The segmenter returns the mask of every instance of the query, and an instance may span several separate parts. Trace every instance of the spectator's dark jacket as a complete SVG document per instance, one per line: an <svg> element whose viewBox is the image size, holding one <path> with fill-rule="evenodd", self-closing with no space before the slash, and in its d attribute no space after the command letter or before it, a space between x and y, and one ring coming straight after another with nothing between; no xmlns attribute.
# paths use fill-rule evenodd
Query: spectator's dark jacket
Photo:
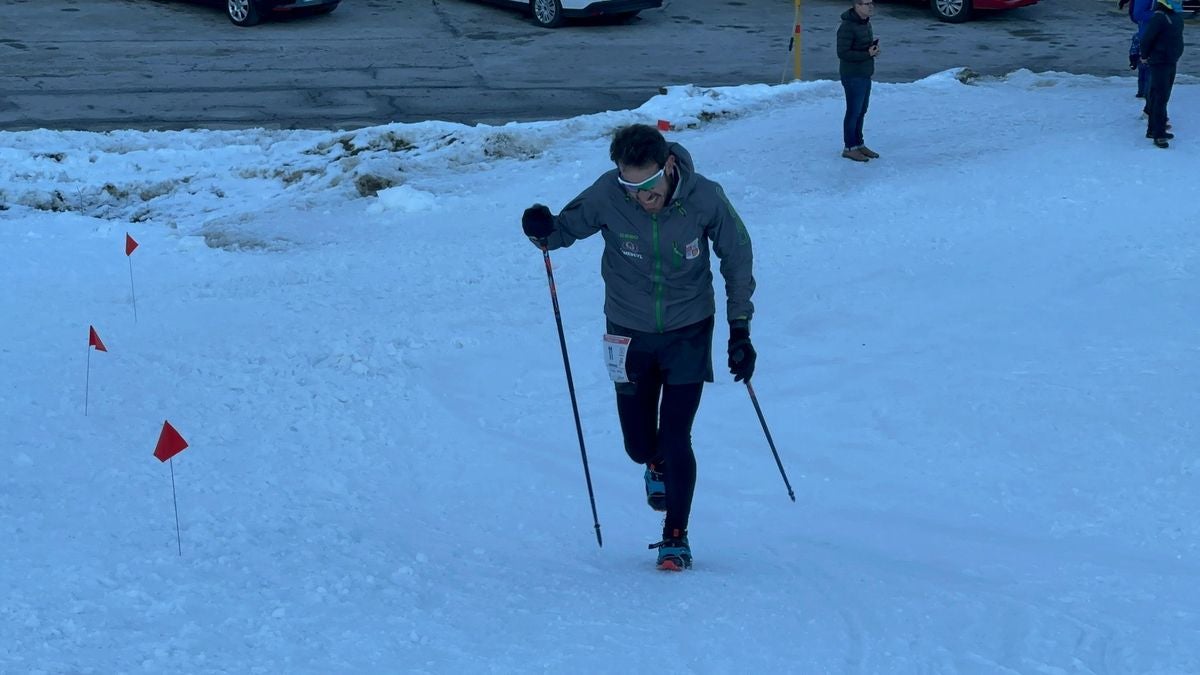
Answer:
<svg viewBox="0 0 1200 675"><path fill-rule="evenodd" d="M1153 15L1146 24L1140 42L1140 54L1151 65L1169 65L1177 63L1184 50L1183 30L1184 26L1183 18L1169 5L1159 2Z"/></svg>
<svg viewBox="0 0 1200 675"><path fill-rule="evenodd" d="M861 19L852 7L841 15L842 22L837 31L837 52L839 60L839 73L841 78L854 77L871 77L874 73L874 57L868 54L868 50L873 40L873 32L869 19Z"/></svg>

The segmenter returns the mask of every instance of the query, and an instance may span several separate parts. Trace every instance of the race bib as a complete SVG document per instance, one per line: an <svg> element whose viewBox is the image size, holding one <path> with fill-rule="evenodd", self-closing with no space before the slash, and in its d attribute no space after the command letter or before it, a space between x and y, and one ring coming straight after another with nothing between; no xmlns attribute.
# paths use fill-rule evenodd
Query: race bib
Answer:
<svg viewBox="0 0 1200 675"><path fill-rule="evenodd" d="M611 380L615 383L630 383L626 369L626 360L631 338L625 336L605 334L603 340L606 365Z"/></svg>

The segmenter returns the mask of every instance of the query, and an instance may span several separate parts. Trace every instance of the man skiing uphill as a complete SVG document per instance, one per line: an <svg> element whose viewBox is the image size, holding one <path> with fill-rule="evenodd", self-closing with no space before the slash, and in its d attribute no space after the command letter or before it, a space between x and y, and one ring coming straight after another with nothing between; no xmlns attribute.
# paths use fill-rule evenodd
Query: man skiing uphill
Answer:
<svg viewBox="0 0 1200 675"><path fill-rule="evenodd" d="M696 462L691 443L691 431L705 382L713 381L712 342L716 309L709 250L716 252L725 282L729 325L728 366L736 381L750 381L756 360L749 329L753 311L752 247L746 228L718 184L695 173L689 153L677 143L668 143L656 128L639 124L617 129L610 144L610 158L616 164L554 216L546 206L536 204L523 212L522 230L538 247L552 251L600 232L605 243L600 270L605 283L605 354L616 391L617 409L626 452L634 462L645 465L643 474L648 502L654 510L666 512L661 541L656 544L658 568L677 570L692 566L687 530L696 478Z"/></svg>

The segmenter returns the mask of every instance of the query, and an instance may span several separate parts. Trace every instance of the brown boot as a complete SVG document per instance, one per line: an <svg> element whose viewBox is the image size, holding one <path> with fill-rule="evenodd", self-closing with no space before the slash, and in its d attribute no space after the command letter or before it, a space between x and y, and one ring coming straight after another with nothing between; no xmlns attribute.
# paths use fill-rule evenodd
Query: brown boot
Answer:
<svg viewBox="0 0 1200 675"><path fill-rule="evenodd" d="M870 158L863 154L857 147L852 149L844 149L842 153L842 157L859 162L868 162Z"/></svg>
<svg viewBox="0 0 1200 675"><path fill-rule="evenodd" d="M871 159L878 159L880 155L867 147L868 146L862 145L858 147L859 152L867 157Z"/></svg>

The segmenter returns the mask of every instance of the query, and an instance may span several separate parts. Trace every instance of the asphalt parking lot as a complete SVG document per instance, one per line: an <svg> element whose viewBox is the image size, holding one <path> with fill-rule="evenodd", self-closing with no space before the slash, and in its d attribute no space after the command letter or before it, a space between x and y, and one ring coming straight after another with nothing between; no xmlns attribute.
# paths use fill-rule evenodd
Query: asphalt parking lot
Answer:
<svg viewBox="0 0 1200 675"><path fill-rule="evenodd" d="M233 27L224 16L221 0L3 0L0 24L0 129L58 128L83 130L213 128L343 128L434 119L480 124L553 118L638 106L664 85L688 83L711 86L778 82L792 77L792 58L787 49L795 18L793 0L673 0L626 23L594 21L552 30L538 28L518 13L466 0L347 0L331 15L270 22L250 29ZM969 24L938 23L924 6L899 0L880 0L874 27L884 49L877 64L877 80L907 81L961 65L989 75L1022 68L1111 75L1128 74L1126 52L1132 25L1113 0L1045 0L1033 7L982 16ZM837 66L832 37L848 0L804 0L803 19L803 79L836 78ZM1196 73L1198 24L1194 20L1181 72Z"/></svg>

